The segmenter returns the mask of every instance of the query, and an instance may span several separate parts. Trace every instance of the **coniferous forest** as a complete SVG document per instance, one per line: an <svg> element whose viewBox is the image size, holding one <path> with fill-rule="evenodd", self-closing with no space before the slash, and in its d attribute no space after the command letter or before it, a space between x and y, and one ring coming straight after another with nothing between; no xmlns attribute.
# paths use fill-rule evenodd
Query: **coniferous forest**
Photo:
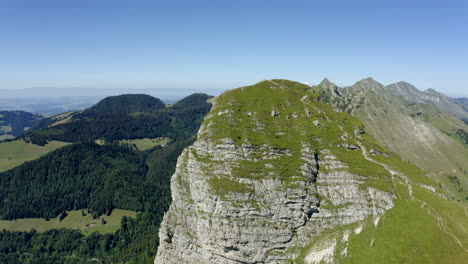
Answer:
<svg viewBox="0 0 468 264"><path fill-rule="evenodd" d="M199 126L212 105L205 101L210 97L200 94L196 94L182 100L170 107L155 109L151 106L138 114L131 112L114 114L99 108L105 114L99 114L91 107L92 115L77 117L74 121L52 128L61 130L60 139L45 133L51 128L45 128L26 134L25 138L35 142L37 138L41 138L39 144L55 139L67 140L75 143L50 153L40 158L0 174L0 215L3 220L34 217L53 218L72 210L86 209L96 218L103 214L110 214L114 208L133 210L138 212L136 218L123 217L119 230L112 234L104 234L96 233L86 236L78 230L66 229L54 229L44 232L31 231L27 232L15 232L3 230L0 233L0 263L153 263L158 243L158 229L163 216L171 203L170 186L170 179L175 169L177 158L185 147L193 143ZM158 146L142 151L117 142L121 139L151 137L163 136L172 139L166 147ZM101 146L93 142L98 138L104 138L107 143ZM150 117L140 119L143 114Z"/></svg>

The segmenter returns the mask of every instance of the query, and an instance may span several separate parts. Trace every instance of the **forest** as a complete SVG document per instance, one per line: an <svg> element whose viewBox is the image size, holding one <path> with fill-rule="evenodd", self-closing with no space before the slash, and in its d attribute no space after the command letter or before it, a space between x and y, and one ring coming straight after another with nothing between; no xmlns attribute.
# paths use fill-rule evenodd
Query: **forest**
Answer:
<svg viewBox="0 0 468 264"><path fill-rule="evenodd" d="M151 131L172 139L170 144L163 147L159 145L143 152L120 143L116 139L126 139L120 131L131 134L136 118L130 117L123 122L113 119L116 123L102 130L96 128L90 133L72 140L73 144L50 153L38 159L24 164L0 175L0 216L4 219L13 219L25 217L36 217L49 218L67 214L67 210L87 209L95 217L104 214L108 214L115 208L138 211L137 218L122 217L120 229L112 234L94 233L86 237L79 230L63 229L54 229L43 233L32 230L28 232L13 232L5 230L0 231L0 263L152 263L157 250L159 225L171 202L170 179L175 170L177 159L183 149L194 142L199 126L211 107L206 101L209 97L200 93L186 98L171 106L154 111L151 118L158 117L158 122L152 121L141 132L143 137L152 137ZM107 114L90 116L69 123L77 123L76 128L83 133L95 126L106 124L95 120L104 120L110 116L127 116L124 114ZM103 131L109 141L104 145L99 145L93 142L97 131ZM53 139L43 132L50 128L45 128L29 134L27 138L32 138L36 135L45 136L45 141ZM64 139L74 129L60 127ZM130 125L123 129L119 127L124 124Z"/></svg>
<svg viewBox="0 0 468 264"><path fill-rule="evenodd" d="M94 233L86 238L79 230L63 229L55 229L42 233L34 231L26 232L12 232L4 230L0 231L0 263L94 263L98 262L103 263L153 263L158 243L158 232L160 223L171 202L170 187L170 179L175 169L177 158L185 147L193 143L194 137L187 140L173 143L163 148L158 147L153 150L143 153L148 164L148 168L145 175L146 181L140 190L144 202L135 219L127 217L122 218L120 229L113 234L104 234Z"/></svg>
<svg viewBox="0 0 468 264"><path fill-rule="evenodd" d="M84 111L72 115L72 121L44 128L24 134L22 138L35 144L44 145L49 141L54 140L69 142L74 142L93 141L99 139L110 141L125 139L155 138L164 136L176 140L182 140L188 138L196 132L199 124L211 108L211 104L206 102L209 96L202 94L194 94L169 107L161 106L158 99L148 101L150 96L136 95L124 95L115 97L111 97L112 101L110 103L108 98L104 99L96 105ZM113 105L124 101L123 110ZM145 107L134 105L138 103L143 103ZM130 103L133 100L137 102Z"/></svg>

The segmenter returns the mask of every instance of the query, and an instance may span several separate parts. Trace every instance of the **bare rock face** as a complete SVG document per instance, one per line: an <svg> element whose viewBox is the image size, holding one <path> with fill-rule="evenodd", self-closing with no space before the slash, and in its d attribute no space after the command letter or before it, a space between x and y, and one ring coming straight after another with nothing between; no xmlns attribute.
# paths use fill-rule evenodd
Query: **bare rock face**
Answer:
<svg viewBox="0 0 468 264"><path fill-rule="evenodd" d="M358 139L353 132L357 128L347 113L335 113L331 107L313 99L317 96L305 85L277 80L227 92L218 98L211 112L206 118L194 145L184 150L178 160L176 171L171 181L173 203L165 216L159 232L160 242L155 262L159 264L186 263L290 263L301 256L303 250L326 230L337 226L355 223L370 217L377 217L393 206L394 197L391 193L377 189L370 184L375 179L375 175L360 175L342 152L359 155L359 162L368 162L359 151L336 147L340 144L350 144ZM273 103L268 100L251 96L263 88L271 93ZM302 261L313 263L314 258L309 256ZM320 121L321 126L314 125L314 121ZM384 180L387 175L380 175Z"/></svg>

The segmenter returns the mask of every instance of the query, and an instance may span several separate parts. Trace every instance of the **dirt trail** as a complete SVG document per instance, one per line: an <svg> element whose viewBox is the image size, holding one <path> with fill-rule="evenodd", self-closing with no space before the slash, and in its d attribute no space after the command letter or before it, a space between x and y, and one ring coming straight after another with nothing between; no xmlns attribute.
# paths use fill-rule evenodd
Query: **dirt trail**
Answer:
<svg viewBox="0 0 468 264"><path fill-rule="evenodd" d="M438 224L440 230L452 237L459 245L459 246L468 253L468 249L464 247L462 243L453 233L445 223L445 222L437 213L433 208L423 201L413 196L413 191L412 184L408 177L402 173L394 170L391 166L377 161L368 156L367 151L365 147L361 142L357 141L361 149L364 158L371 162L378 164L384 167L391 175L393 184L396 185L393 181L393 176L397 176L404 180L408 189L409 194L411 199L417 201L421 204L421 208L425 208L429 215L433 216L437 220Z"/></svg>

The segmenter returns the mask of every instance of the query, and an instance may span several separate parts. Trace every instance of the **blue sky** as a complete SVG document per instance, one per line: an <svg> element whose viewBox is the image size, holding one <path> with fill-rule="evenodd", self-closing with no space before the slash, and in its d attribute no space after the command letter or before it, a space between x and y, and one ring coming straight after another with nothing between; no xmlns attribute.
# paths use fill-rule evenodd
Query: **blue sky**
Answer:
<svg viewBox="0 0 468 264"><path fill-rule="evenodd" d="M222 0L202 1L79 0L74 1L58 0L0 0L0 89L10 89L36 87L163 88L233 88L272 78L285 78L314 84L326 77L343 87L369 76L385 84L403 80L412 83L421 89L432 88L453 95L468 94L468 1L398 1L294 1Z"/></svg>

